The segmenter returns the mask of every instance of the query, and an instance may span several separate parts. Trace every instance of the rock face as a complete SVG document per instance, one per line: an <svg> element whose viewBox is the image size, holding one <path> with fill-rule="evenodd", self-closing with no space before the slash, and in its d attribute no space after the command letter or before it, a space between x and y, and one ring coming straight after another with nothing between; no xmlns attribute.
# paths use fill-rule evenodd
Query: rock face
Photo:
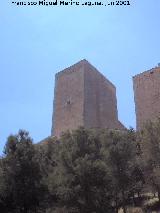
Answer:
<svg viewBox="0 0 160 213"><path fill-rule="evenodd" d="M62 132L68 130L76 129L80 126L84 126L86 128L99 128L122 129L126 128L119 122L118 117L117 109L116 90L115 86L108 80L95 68L86 60L83 60L70 67L56 74L55 79L55 84L54 99L53 108L52 129L51 134L59 137Z"/></svg>
<svg viewBox="0 0 160 213"><path fill-rule="evenodd" d="M142 129L144 124L149 120L153 121L158 117L160 116L160 67L156 67L148 71L146 71L133 77L134 95L135 102L136 116L136 120L137 130L138 130Z"/></svg>

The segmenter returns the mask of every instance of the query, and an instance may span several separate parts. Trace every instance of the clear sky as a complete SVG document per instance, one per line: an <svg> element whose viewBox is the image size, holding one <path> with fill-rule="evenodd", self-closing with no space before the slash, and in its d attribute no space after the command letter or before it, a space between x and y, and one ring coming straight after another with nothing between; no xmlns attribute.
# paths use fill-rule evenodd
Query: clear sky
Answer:
<svg viewBox="0 0 160 213"><path fill-rule="evenodd" d="M25 129L29 131L32 138L37 142L50 135L51 128L54 82L54 77L55 73L85 58L110 80L114 83L117 89L117 94L119 118L127 127L131 126L135 128L135 113L133 93L132 76L156 66L160 59L160 0L130 0L131 6L111 6L104 7L74 6L70 7L62 6L17 6L11 3L11 0L0 0L0 152L1 154L7 138L11 133L15 134L20 129Z"/></svg>

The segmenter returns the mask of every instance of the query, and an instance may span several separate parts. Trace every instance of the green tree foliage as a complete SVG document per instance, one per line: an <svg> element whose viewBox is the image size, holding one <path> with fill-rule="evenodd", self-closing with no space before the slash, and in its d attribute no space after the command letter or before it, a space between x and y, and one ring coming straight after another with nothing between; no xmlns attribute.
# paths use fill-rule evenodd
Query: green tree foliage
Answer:
<svg viewBox="0 0 160 213"><path fill-rule="evenodd" d="M42 143L35 145L33 144L28 132L20 130L17 135L9 136L5 148L3 157L0 160L0 210L4 213L37 213L41 212L46 213L117 213L120 208L123 208L123 213L127 212L126 207L131 200L135 193L140 193L142 189L144 180L141 164L142 152L141 148L137 142L137 134L132 129L123 131L100 130L87 130L82 127L72 132L65 132L58 140L55 138L49 138ZM142 139L148 138L145 133Z"/></svg>
<svg viewBox="0 0 160 213"><path fill-rule="evenodd" d="M72 133L72 134L68 132L63 135L61 139L61 147L59 155L59 161L57 169L56 179L57 185L57 192L60 198L60 205L67 206L69 212L76 212L87 213L98 212L100 213L113 212L111 204L111 178L108 174L108 169L102 158L101 151L101 142L94 132L83 129L85 128L80 128Z"/></svg>
<svg viewBox="0 0 160 213"><path fill-rule="evenodd" d="M155 122L148 122L145 126L143 130L142 132L141 130L141 144L143 155L142 153L143 159L144 171L146 179L146 183L153 191L154 192L158 192L159 199L160 201L160 119L159 119Z"/></svg>
<svg viewBox="0 0 160 213"><path fill-rule="evenodd" d="M35 148L32 142L32 140L29 136L28 132L20 130L18 134L10 136L7 141L4 152L4 156L1 160L1 177L4 185L0 192L1 201L3 201L4 211L5 212L27 213L32 211L33 212L38 212L37 208L40 207L40 202L43 197L44 189L43 185L41 183L41 175L40 168L38 163L38 159L36 159L36 155Z"/></svg>
<svg viewBox="0 0 160 213"><path fill-rule="evenodd" d="M126 206L127 200L132 193L137 184L134 179L134 173L136 168L134 162L135 162L136 152L135 134L133 130L128 130L130 131L123 131L125 132L117 131L111 131L107 132L102 136L103 138L103 145L104 143L103 153L105 160L107 166L108 166L110 173L111 178L112 176L112 192L115 205L116 212L118 212L118 209L122 206L124 213L126 212Z"/></svg>
<svg viewBox="0 0 160 213"><path fill-rule="evenodd" d="M59 148L59 142L55 139L57 138L47 138L45 141L40 144L38 144L36 145L36 149L37 157L39 161L40 169L42 178L42 182L46 189L46 192L43 200L43 204L46 208L47 209L51 209L51 213L53 213L53 210L57 202L58 198L56 194L56 191L54 181L54 174L55 168L57 165L58 156Z"/></svg>

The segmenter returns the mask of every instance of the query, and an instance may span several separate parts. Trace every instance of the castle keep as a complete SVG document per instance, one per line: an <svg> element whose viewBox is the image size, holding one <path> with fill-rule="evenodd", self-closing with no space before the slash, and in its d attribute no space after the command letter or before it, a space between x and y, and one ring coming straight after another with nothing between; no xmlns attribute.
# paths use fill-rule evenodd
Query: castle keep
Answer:
<svg viewBox="0 0 160 213"><path fill-rule="evenodd" d="M134 94L136 113L136 120L137 130L138 130L142 129L144 124L149 120L154 121L159 115L160 117L160 66L157 67L152 69L148 71L146 71L133 77Z"/></svg>
<svg viewBox="0 0 160 213"><path fill-rule="evenodd" d="M76 129L80 126L84 126L86 128L100 128L121 129L125 128L118 119L117 104L116 93L116 89L114 85L107 79L94 67L86 60L83 60L70 67L56 74L55 79L54 104L53 102L54 108L52 122L52 129L51 134L59 137L62 132L68 130Z"/></svg>

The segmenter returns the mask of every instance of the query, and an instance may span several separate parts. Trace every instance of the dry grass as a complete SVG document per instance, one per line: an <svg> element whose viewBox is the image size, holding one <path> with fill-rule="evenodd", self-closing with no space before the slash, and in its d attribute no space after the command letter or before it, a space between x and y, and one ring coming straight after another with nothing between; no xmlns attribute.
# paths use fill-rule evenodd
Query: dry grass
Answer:
<svg viewBox="0 0 160 213"><path fill-rule="evenodd" d="M141 208L136 207L134 208L127 208L127 213L144 213ZM121 209L120 208L119 213L123 213L123 210Z"/></svg>
<svg viewBox="0 0 160 213"><path fill-rule="evenodd" d="M145 205L149 204L147 205L153 205L159 201L159 199L157 198L153 198L151 199L150 199L144 202L144 206Z"/></svg>

